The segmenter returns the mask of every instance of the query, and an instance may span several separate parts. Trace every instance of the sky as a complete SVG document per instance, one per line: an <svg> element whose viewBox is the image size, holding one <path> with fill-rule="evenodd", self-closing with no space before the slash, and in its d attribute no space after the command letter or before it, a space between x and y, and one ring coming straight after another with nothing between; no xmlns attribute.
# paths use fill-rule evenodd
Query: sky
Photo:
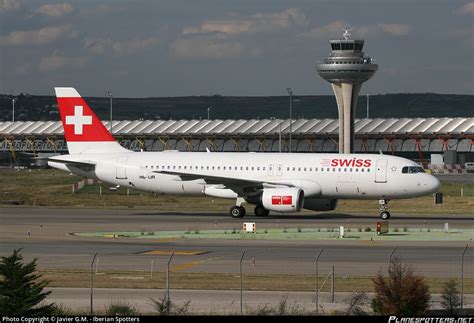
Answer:
<svg viewBox="0 0 474 323"><path fill-rule="evenodd" d="M417 93L474 94L474 2L459 0L236 0L103 1L0 0L0 93L16 95L22 93L53 96L55 86L74 86L83 96L105 96L109 90L114 97L153 97L207 95L244 96L266 96L287 95L287 87L292 88L294 95L332 95L331 85L318 76L314 66L330 53L329 40L341 38L344 28L350 27L353 39L365 39L364 51L380 66L373 78L364 83L360 94Z"/></svg>

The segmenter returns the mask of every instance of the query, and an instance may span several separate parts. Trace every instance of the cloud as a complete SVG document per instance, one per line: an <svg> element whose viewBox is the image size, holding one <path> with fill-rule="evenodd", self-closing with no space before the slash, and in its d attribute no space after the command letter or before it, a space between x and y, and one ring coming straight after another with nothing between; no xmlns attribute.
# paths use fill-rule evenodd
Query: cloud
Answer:
<svg viewBox="0 0 474 323"><path fill-rule="evenodd" d="M409 33L411 29L410 25L400 24L380 24L365 26L351 26L347 23L343 21L334 21L326 25L318 27L316 27L305 33L301 34L301 36L316 39L329 39L342 38L343 31L347 28L351 29L352 38L371 38L386 34L397 36L403 36Z"/></svg>
<svg viewBox="0 0 474 323"><path fill-rule="evenodd" d="M22 5L22 1L20 0L0 0L0 13L6 12L11 10L15 10L19 9Z"/></svg>
<svg viewBox="0 0 474 323"><path fill-rule="evenodd" d="M337 37L341 37L344 30L349 25L345 22L341 21L334 21L324 26L316 27L311 29L307 32L304 33L300 36L316 39L325 39Z"/></svg>
<svg viewBox="0 0 474 323"><path fill-rule="evenodd" d="M217 59L233 57L237 57L245 53L245 48L243 44L236 40L229 40L222 36L205 35L201 35L196 37L186 37L176 40L172 45L172 51L175 57L180 58L197 59L210 58Z"/></svg>
<svg viewBox="0 0 474 323"><path fill-rule="evenodd" d="M62 69L65 67L71 67L76 68L85 66L86 59L82 57L67 57L58 53L56 50L52 55L42 58L39 64L38 69L43 72L48 72L57 70Z"/></svg>
<svg viewBox="0 0 474 323"><path fill-rule="evenodd" d="M114 41L108 38L94 39L85 39L84 47L94 54L99 55L104 54L108 50L112 50L113 53L118 56L128 56L144 50L147 48L157 45L159 43L159 39L156 37L151 37L143 39L135 39L124 41Z"/></svg>
<svg viewBox="0 0 474 323"><path fill-rule="evenodd" d="M474 2L469 2L471 3L467 3L461 7L455 10L456 15L457 14L464 15L473 15L474 13Z"/></svg>
<svg viewBox="0 0 474 323"><path fill-rule="evenodd" d="M35 12L41 14L54 17L59 17L70 14L74 11L74 7L71 4L67 3L59 3L57 4L47 4L43 5L36 10Z"/></svg>
<svg viewBox="0 0 474 323"><path fill-rule="evenodd" d="M6 36L0 37L0 45L8 46L9 45L14 46L35 45L39 45L51 43L71 33L72 29L72 25L61 25L63 26L51 27L45 27L38 30L22 31L15 31Z"/></svg>
<svg viewBox="0 0 474 323"><path fill-rule="evenodd" d="M15 69L15 73L18 75L26 75L33 71L34 65L30 63L19 64Z"/></svg>
<svg viewBox="0 0 474 323"><path fill-rule="evenodd" d="M172 55L177 58L188 59L217 59L241 57L257 57L263 55L266 50L275 48L273 40L292 31L307 27L308 22L306 16L300 9L291 8L280 12L259 13L246 17L240 19L234 16L232 19L206 20L197 26L189 26L182 29L182 33L180 37L172 43L171 48Z"/></svg>
<svg viewBox="0 0 474 323"><path fill-rule="evenodd" d="M215 33L234 34L247 33L270 32L280 29L286 29L295 26L303 26L307 24L307 18L301 10L295 8L291 8L281 12L271 13L258 13L248 18L244 19L216 20L207 20L198 26L184 27L182 35L197 34Z"/></svg>
<svg viewBox="0 0 474 323"><path fill-rule="evenodd" d="M407 25L401 24L379 24L377 27L381 29L382 32L390 34L397 36L402 36L408 34L411 28Z"/></svg>

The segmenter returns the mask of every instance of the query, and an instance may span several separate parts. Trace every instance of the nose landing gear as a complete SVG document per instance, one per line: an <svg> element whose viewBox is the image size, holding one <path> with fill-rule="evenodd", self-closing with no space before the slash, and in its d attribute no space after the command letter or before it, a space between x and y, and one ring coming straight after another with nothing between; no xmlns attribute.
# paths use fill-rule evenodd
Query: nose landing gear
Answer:
<svg viewBox="0 0 474 323"><path fill-rule="evenodd" d="M379 200L380 210L380 218L384 220L388 220L390 218L390 214L388 211L388 206L389 200Z"/></svg>

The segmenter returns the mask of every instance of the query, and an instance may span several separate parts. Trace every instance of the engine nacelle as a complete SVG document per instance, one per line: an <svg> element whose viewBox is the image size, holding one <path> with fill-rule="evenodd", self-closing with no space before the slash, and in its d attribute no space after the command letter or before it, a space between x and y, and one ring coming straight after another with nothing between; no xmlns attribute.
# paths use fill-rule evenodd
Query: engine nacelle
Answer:
<svg viewBox="0 0 474 323"><path fill-rule="evenodd" d="M338 201L337 199L305 199L304 202L303 208L305 209L317 211L330 211L336 209Z"/></svg>
<svg viewBox="0 0 474 323"><path fill-rule="evenodd" d="M304 203L304 193L302 189L298 188L291 187L289 188L268 188L263 190L261 194L254 196L250 196L246 198L247 202L253 204L262 205L266 209L270 211L281 212L291 212L300 211Z"/></svg>

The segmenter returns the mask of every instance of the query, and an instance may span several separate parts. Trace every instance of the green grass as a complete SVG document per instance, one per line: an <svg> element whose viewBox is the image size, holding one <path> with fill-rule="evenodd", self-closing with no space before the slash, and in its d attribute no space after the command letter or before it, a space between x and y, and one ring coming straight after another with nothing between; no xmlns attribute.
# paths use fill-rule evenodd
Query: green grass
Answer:
<svg viewBox="0 0 474 323"><path fill-rule="evenodd" d="M235 201L228 199L197 197L156 196L152 193L130 190L128 196L126 188L121 188L114 192L109 190L110 184L105 183L88 186L74 194L72 192L72 184L77 183L81 178L63 171L51 169L43 170L0 170L0 205L9 206L13 205L24 206L99 208L105 208L109 209L118 208L124 209L128 208L151 209L163 211L209 211L227 213ZM442 182L441 191L444 195L444 204L435 205L433 196L427 196L415 199L395 200L390 201L390 212L406 214L474 214L474 184L455 184ZM378 201L346 200L340 200L337 209L331 212L345 213L377 214L379 208ZM460 196L461 186L464 190L464 197ZM253 206L248 206L248 214L253 210ZM102 195L99 195L99 186L102 186ZM314 211L303 211L307 214L314 214Z"/></svg>

